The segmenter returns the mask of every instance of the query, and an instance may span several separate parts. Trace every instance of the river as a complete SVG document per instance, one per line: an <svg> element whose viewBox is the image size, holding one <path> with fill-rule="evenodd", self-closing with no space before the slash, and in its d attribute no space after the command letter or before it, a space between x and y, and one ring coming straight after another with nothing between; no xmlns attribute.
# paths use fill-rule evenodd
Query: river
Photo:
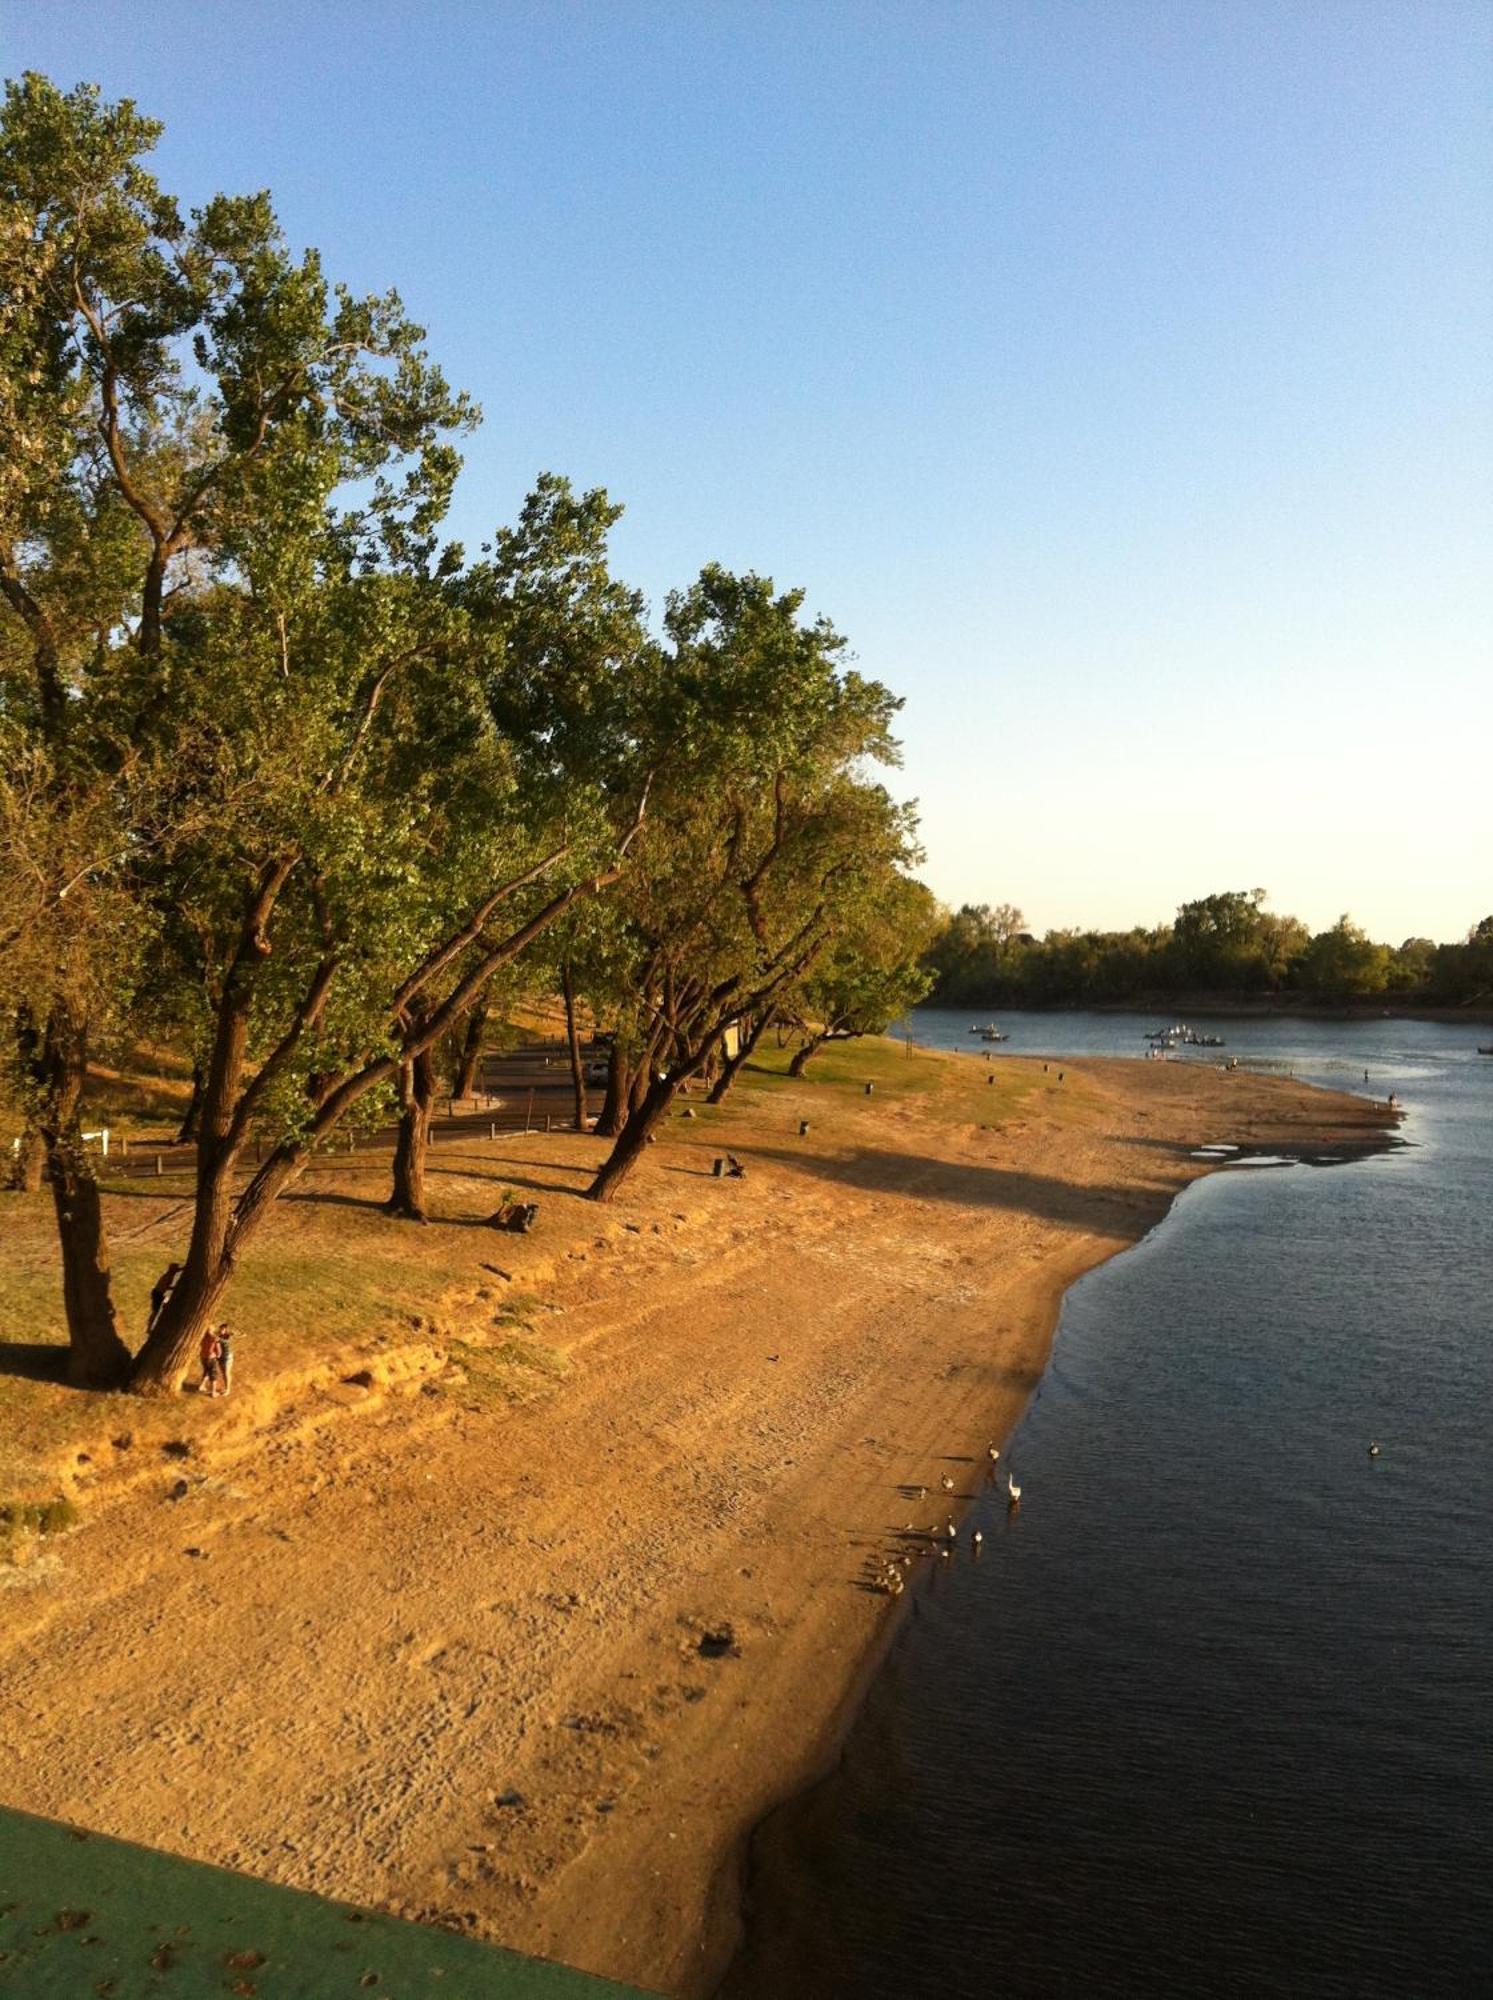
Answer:
<svg viewBox="0 0 1493 2000"><path fill-rule="evenodd" d="M1193 1186L1142 1244L1085 1278L1066 1298L1050 1368L1005 1451L1024 1496L1013 1514L993 1484L972 1517L985 1548L923 1581L829 1778L769 1820L755 1841L747 1939L726 1994L900 2000L1111 1994L1460 1995L1493 1990L1493 1065L1476 1051L1486 1026L1249 1018L1206 1023L1229 1047L1182 1057L1266 1066L1404 1104L1403 1150L1339 1166L1239 1167ZM1004 1013L1004 1054L1140 1054L1159 1016ZM984 1056L966 1015L919 1010L915 1039Z"/></svg>

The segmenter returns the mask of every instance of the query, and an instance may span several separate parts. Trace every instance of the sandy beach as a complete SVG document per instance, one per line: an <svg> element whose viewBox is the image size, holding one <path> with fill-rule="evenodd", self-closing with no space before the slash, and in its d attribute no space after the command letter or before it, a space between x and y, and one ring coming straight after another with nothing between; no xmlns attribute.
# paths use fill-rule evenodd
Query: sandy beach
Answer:
<svg viewBox="0 0 1493 2000"><path fill-rule="evenodd" d="M710 1993L737 1940L739 1857L753 1823L814 1776L903 1608L867 1585L900 1536L960 1513L1042 1372L1065 1287L1145 1232L1207 1164L1191 1150L1211 1141L1289 1151L1373 1146L1391 1117L1380 1108L1278 1079L1173 1062L1002 1063L998 1090L971 1059L939 1058L933 1088L867 1097L842 1054L837 1086L773 1084L694 1124L679 1119L613 1208L572 1200L603 1142L569 1135L499 1140L469 1174L541 1189L541 1230L521 1241L470 1226L481 1205L455 1176L417 1254L448 1267L440 1309L424 1327L271 1375L245 1356L243 1394L217 1407L182 1399L170 1438L134 1431L128 1399L110 1399L105 1429L76 1476L82 1524L9 1576L0 1623L0 1793L4 1803L470 1932L674 1995ZM712 1178L709 1161L727 1143L748 1168L741 1180ZM519 1352L522 1391L494 1368Z"/></svg>

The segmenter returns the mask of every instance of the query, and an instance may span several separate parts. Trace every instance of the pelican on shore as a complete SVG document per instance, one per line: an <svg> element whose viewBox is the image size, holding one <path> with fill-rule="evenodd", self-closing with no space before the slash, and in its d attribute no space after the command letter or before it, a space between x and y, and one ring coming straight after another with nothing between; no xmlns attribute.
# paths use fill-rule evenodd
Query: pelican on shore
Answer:
<svg viewBox="0 0 1493 2000"><path fill-rule="evenodd" d="M1019 1505L1022 1489L1014 1480L1008 1470L1007 1483L1008 1502L1013 1507Z"/></svg>
<svg viewBox="0 0 1493 2000"><path fill-rule="evenodd" d="M957 1537L957 1530L956 1525L951 1519L946 1525L945 1532L945 1536L948 1542L952 1543Z"/></svg>
<svg viewBox="0 0 1493 2000"><path fill-rule="evenodd" d="M978 1552L982 1545L983 1541L983 1535L981 1531L977 1529L973 1531L971 1539L974 1550Z"/></svg>
<svg viewBox="0 0 1493 2000"><path fill-rule="evenodd" d="M942 1489L946 1494L954 1492L954 1480L950 1475L946 1474L941 1476L940 1484Z"/></svg>
<svg viewBox="0 0 1493 2000"><path fill-rule="evenodd" d="M993 1464L999 1461L1001 1454L1000 1449L993 1441L987 1446L987 1454L989 1461Z"/></svg>

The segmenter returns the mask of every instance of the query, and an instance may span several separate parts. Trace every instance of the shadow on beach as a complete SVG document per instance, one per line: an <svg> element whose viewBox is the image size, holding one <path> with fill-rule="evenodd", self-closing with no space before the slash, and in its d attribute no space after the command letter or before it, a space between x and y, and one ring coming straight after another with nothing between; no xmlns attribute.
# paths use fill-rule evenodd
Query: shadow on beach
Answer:
<svg viewBox="0 0 1493 2000"><path fill-rule="evenodd" d="M1173 1190L1162 1182L1150 1187L1099 1184L1085 1186L1013 1168L930 1160L925 1156L868 1148L830 1157L754 1145L750 1157L793 1166L799 1172L872 1193L896 1193L911 1198L1023 1214L1061 1226L1088 1231L1110 1229L1133 1215L1137 1197L1169 1196Z"/></svg>

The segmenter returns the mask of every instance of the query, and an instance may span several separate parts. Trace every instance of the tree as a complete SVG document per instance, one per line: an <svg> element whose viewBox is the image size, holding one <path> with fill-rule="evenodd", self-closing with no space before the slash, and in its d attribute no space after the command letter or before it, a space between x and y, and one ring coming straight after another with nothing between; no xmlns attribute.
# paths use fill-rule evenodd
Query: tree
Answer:
<svg viewBox="0 0 1493 2000"><path fill-rule="evenodd" d="M790 1075L801 1076L811 1058L828 1041L882 1033L926 995L932 979L921 959L938 914L932 896L921 883L892 868L866 880L861 904L843 913L841 931L802 982L801 1001L807 1024L803 1041L790 1062Z"/></svg>
<svg viewBox="0 0 1493 2000"><path fill-rule="evenodd" d="M286 615L268 590L218 608L203 645L203 680L229 671L252 724L233 749L251 778L247 809L224 812L193 850L189 896L216 1000L206 1069L192 1231L181 1276L135 1365L137 1386L168 1389L181 1377L201 1329L265 1213L341 1122L394 1083L423 1116L403 1125L396 1161L396 1200L419 1214L433 1053L505 968L573 906L616 879L625 845L604 818L536 827L518 767L485 699L485 652L441 580L395 573L339 577ZM234 1188L252 1139L269 1146L245 1186Z"/></svg>
<svg viewBox="0 0 1493 2000"><path fill-rule="evenodd" d="M185 222L140 163L159 131L133 111L31 76L7 92L0 162L8 300L0 330L7 473L0 529L5 721L56 820L112 826L108 845L78 874L64 850L9 955L47 923L115 893L152 938L158 962L152 1006L198 1024L202 1089L192 1230L182 1276L134 1366L137 1387L172 1388L243 1249L270 1204L340 1121L419 1067L504 967L569 907L614 878L621 846L615 795L568 798L557 815L533 757L503 736L493 702L499 641L438 532L458 462L450 438L476 416L430 363L396 296L360 300L328 287L315 254L291 257L266 197L217 198ZM97 1006L69 975L18 1019L17 1070L52 1065L47 1132L54 1179L84 1165L69 1140ZM111 1312L97 1202L77 1197L77 1174L58 1203L67 1268L91 1268L92 1288L67 1287L71 1340L79 1353ZM11 789L6 826L32 828L38 817ZM243 1188L235 1185L251 1142L269 1150ZM95 925L72 921L90 969Z"/></svg>
<svg viewBox="0 0 1493 2000"><path fill-rule="evenodd" d="M1388 982L1390 955L1386 947L1374 943L1345 913L1332 928L1312 937L1298 963L1298 978L1302 989L1316 998L1337 1005L1383 993Z"/></svg>
<svg viewBox="0 0 1493 2000"><path fill-rule="evenodd" d="M637 843L621 898L629 934L633 989L639 998L637 1084L616 1142L589 1193L609 1201L635 1165L683 1081L702 1072L728 1027L763 1014L817 959L866 880L910 853L911 819L881 789L854 776L862 759L893 760L889 723L898 704L885 688L839 665L845 644L827 623L801 621L802 592L776 593L769 579L709 567L689 591L672 596L664 625L673 650L661 666L650 731L659 748L651 817Z"/></svg>
<svg viewBox="0 0 1493 2000"><path fill-rule="evenodd" d="M497 531L482 563L453 577L451 595L481 660L481 689L488 716L510 766L517 811L535 841L562 840L569 851L584 837L594 847L620 837L648 787L632 718L649 652L640 596L611 576L607 540L623 510L600 489L577 495L564 477L545 473L526 500L517 525ZM435 1087L435 1053L427 1049L401 1062L400 1119L389 1213L424 1220L424 1170ZM417 1040L431 1014L477 960L456 958L410 1002L405 1028ZM573 1051L578 1120L584 1118L584 1083Z"/></svg>
<svg viewBox="0 0 1493 2000"><path fill-rule="evenodd" d="M118 1030L148 932L130 886L142 853L170 837L157 766L137 738L140 650L158 647L166 565L141 508L142 484L176 479L192 445L189 400L144 396L132 426L125 413L141 384L159 380L161 355L188 281L149 245L153 234L180 228L136 158L157 133L128 106L102 107L88 89L64 97L40 77L7 86L0 131L0 825L22 894L0 937L0 994L15 1031L7 1067L24 1112L23 1173L44 1156L59 1232L72 1380L102 1387L118 1382L129 1359L113 1303L97 1186L80 1135L87 1060L100 1035ZM134 620L136 645L119 643Z"/></svg>

